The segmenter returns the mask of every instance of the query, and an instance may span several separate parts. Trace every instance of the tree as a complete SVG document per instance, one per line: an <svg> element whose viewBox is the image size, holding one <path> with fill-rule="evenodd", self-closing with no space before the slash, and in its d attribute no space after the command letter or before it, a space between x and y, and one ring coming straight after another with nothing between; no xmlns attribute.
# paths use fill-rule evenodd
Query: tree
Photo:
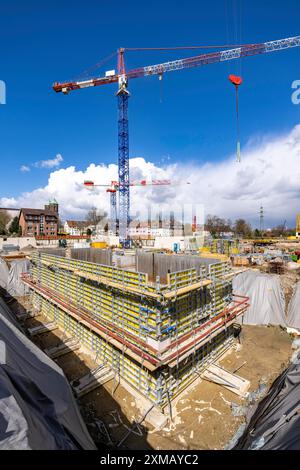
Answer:
<svg viewBox="0 0 300 470"><path fill-rule="evenodd" d="M285 224L282 224L277 226L273 228L272 227L271 236L276 237L283 237L281 236L286 235L287 230L286 229Z"/></svg>
<svg viewBox="0 0 300 470"><path fill-rule="evenodd" d="M63 233L64 231L64 225L60 217L58 220L58 233Z"/></svg>
<svg viewBox="0 0 300 470"><path fill-rule="evenodd" d="M102 219L106 217L107 214L105 212L102 214L97 214L97 210L96 207L92 207L92 208L88 213L86 217L86 221L91 225L96 226Z"/></svg>
<svg viewBox="0 0 300 470"><path fill-rule="evenodd" d="M18 217L14 217L14 218L11 223L9 227L9 232L12 234L20 234L20 230L19 221Z"/></svg>
<svg viewBox="0 0 300 470"><path fill-rule="evenodd" d="M10 217L6 210L1 210L0 213L0 234L3 235L7 234L7 232L6 227L10 219Z"/></svg>
<svg viewBox="0 0 300 470"><path fill-rule="evenodd" d="M207 215L205 226L205 230L209 231L213 238L220 237L221 233L231 231L231 224L230 220L223 219L217 216L209 215Z"/></svg>
<svg viewBox="0 0 300 470"><path fill-rule="evenodd" d="M235 221L234 228L234 232L236 237L249 238L252 236L252 229L250 224L248 223L243 219L238 219Z"/></svg>

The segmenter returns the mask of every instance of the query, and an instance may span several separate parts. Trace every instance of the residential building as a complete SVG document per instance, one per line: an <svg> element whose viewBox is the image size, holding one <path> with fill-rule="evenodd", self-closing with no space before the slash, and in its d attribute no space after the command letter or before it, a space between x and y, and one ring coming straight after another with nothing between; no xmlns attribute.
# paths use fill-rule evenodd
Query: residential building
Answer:
<svg viewBox="0 0 300 470"><path fill-rule="evenodd" d="M156 221L158 220L151 221L151 225L150 227L148 221L137 221L131 221L128 229L128 233L130 237L139 237L143 238L148 236L151 237L168 237L173 236L182 235L182 224L178 221L174 221L171 227L171 222L166 220L160 221Z"/></svg>
<svg viewBox="0 0 300 470"><path fill-rule="evenodd" d="M55 200L51 202L42 209L23 208L20 210L19 221L19 225L22 231L22 236L57 236L58 230L59 217L58 210L58 204Z"/></svg>
<svg viewBox="0 0 300 470"><path fill-rule="evenodd" d="M64 232L67 234L74 236L85 235L89 229L92 233L95 229L95 226L91 225L89 222L85 221L66 220L64 224Z"/></svg>

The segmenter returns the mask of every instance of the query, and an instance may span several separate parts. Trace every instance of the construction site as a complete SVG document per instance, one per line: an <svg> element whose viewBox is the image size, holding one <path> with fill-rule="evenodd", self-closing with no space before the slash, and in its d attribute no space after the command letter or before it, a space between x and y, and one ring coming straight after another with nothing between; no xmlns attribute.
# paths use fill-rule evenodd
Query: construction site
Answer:
<svg viewBox="0 0 300 470"><path fill-rule="evenodd" d="M275 256L278 261L278 248L270 245L259 250L263 262L257 264L243 252L249 250L250 240L239 245L240 253L229 256L204 249L198 254L172 254L143 250L121 250L88 248L31 248L15 252L2 251L1 270L1 285L6 305L25 333L44 353L61 367L69 381L89 431L97 445L123 449L223 449L245 424L246 412L266 394L271 383L289 363L300 327L298 306L295 302L299 293L300 263L291 261L285 248L280 273L269 273ZM298 242L285 241L285 245L297 250ZM199 432L204 425L206 433ZM120 268L120 260L125 267Z"/></svg>
<svg viewBox="0 0 300 470"><path fill-rule="evenodd" d="M259 211L259 227L250 235L229 229L214 232L196 197L187 216L184 199L179 210L156 193L144 219L132 216L132 207L138 197L143 200L146 188L173 187L174 195L179 187L189 185L192 195L196 186L178 175L178 179L150 177L131 178L128 109L131 83L154 76L161 82L166 75L187 69L195 70L211 64L260 58L300 46L300 35L263 42L207 46L204 54L192 55L197 46L120 48L108 58L116 60L116 68L81 79L49 83L49 90L63 108L62 101L72 99L61 95L85 94L84 89L114 85L117 104L116 162L118 178L109 182L86 179L82 170L74 186L79 193L94 194L94 200L110 209L83 233L75 234L76 221L64 222L74 232L66 233L60 228L59 207L54 190L48 203L17 209L16 199L4 199L6 213L12 210L17 228L8 234L5 220L0 242L0 449L131 451L267 449L300 449L300 368L300 215L286 209L287 217L294 225L288 234L285 220L281 235L275 236L265 229L263 205ZM243 169L239 114L239 91L243 78L231 73L228 78L234 93L236 118L235 163L240 166L236 178L242 181L250 166ZM141 67L127 68L128 53L149 51L180 56ZM59 173L60 158L55 160L37 161L20 170L25 174L38 169L53 168ZM154 201L169 204L167 217L160 209L155 219ZM33 197L43 199L45 191L37 190ZM68 129L68 141L76 131ZM140 187L139 197L132 190ZM100 65L107 67L106 58Z"/></svg>

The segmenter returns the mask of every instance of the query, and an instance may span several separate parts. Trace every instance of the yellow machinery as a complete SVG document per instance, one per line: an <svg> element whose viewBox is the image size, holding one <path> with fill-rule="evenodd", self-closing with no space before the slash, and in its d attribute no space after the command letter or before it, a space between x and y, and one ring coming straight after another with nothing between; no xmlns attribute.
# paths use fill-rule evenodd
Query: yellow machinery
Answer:
<svg viewBox="0 0 300 470"><path fill-rule="evenodd" d="M296 214L296 238L300 238L300 214L298 214L300 213Z"/></svg>
<svg viewBox="0 0 300 470"><path fill-rule="evenodd" d="M107 248L107 243L103 241L99 241L97 242L92 242L91 245L92 248L98 248L103 249Z"/></svg>

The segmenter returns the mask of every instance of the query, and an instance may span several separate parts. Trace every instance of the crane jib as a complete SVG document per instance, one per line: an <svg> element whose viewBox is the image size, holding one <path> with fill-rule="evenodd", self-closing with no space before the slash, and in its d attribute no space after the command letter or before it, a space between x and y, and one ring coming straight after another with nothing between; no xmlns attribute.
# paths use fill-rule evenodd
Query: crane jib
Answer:
<svg viewBox="0 0 300 470"><path fill-rule="evenodd" d="M300 46L300 36L256 44L251 44L229 50L195 56L190 58L180 59L137 69L128 72L128 77L134 78L137 76L159 74L166 72L205 65L211 63L225 61L258 54L282 50L288 48Z"/></svg>
<svg viewBox="0 0 300 470"><path fill-rule="evenodd" d="M300 46L300 36L293 37L256 44L249 44L244 46L222 51L215 52L167 62L133 69L126 72L127 79L129 79L152 75L158 75L167 72L179 70L187 68L197 67L213 63L237 59L244 57L266 53ZM107 77L98 77L89 80L65 83L55 83L53 89L58 92L62 91L66 93L72 90L108 84L114 83L118 82L119 75L117 74Z"/></svg>

